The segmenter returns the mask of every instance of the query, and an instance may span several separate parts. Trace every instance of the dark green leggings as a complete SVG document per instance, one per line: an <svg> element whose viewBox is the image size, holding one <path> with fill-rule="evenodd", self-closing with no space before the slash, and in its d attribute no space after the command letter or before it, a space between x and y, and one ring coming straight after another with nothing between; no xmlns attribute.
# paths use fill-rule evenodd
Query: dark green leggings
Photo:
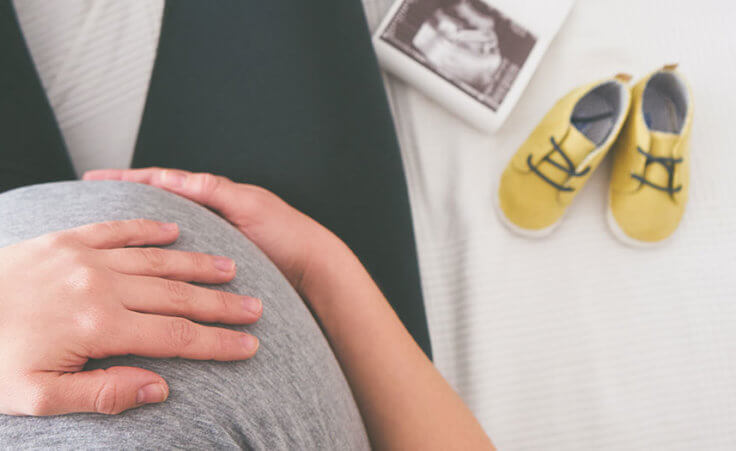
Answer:
<svg viewBox="0 0 736 451"><path fill-rule="evenodd" d="M133 159L133 167L159 166L222 174L234 180L265 186L336 233L356 252L421 347L430 355L430 345L419 278L413 228L400 152L360 0L220 0L216 2L179 0L166 3L157 57ZM0 0L0 191L31 184L76 178L55 120L22 37L10 0Z"/></svg>

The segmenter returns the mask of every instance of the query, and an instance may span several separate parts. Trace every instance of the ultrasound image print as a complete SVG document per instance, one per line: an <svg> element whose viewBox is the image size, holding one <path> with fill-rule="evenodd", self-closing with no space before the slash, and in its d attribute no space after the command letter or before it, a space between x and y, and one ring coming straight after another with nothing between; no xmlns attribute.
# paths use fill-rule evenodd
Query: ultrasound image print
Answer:
<svg viewBox="0 0 736 451"><path fill-rule="evenodd" d="M403 52L494 111L501 105L536 42L536 37L482 0L404 0L380 38Z"/></svg>

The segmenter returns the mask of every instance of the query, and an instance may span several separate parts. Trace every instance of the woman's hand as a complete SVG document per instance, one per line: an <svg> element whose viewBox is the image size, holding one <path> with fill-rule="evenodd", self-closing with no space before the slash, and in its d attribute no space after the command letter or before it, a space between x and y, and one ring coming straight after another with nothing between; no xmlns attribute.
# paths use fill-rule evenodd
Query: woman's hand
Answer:
<svg viewBox="0 0 736 451"><path fill-rule="evenodd" d="M123 180L153 185L181 195L215 210L239 228L245 235L265 252L309 303L318 318L350 384L374 449L493 449L491 442L469 410L416 344L369 275L345 244L315 221L291 207L273 194L255 186L235 183L225 178L207 174L194 174L183 171L152 168L136 170L107 170L87 172L85 180Z"/></svg>
<svg viewBox="0 0 736 451"><path fill-rule="evenodd" d="M86 172L83 180L119 180L146 184L167 190L213 209L234 225L266 254L284 274L297 291L308 299L314 298L309 292L317 279L321 279L321 266L337 254L343 256L352 254L345 244L327 229L306 215L300 212L269 191L253 185L236 183L224 177L205 173L191 173L186 171L156 168L130 170L98 170Z"/></svg>
<svg viewBox="0 0 736 451"><path fill-rule="evenodd" d="M155 248L129 248L125 246L167 245L176 240L178 233L177 225L146 220L132 220L94 224L46 235L0 249L0 413L15 415L53 415L77 412L94 412L113 414L149 403L163 402L168 396L168 386L160 375L140 368L126 367L81 371L88 360L128 354L158 358L175 357L229 361L251 358L257 350L258 340L251 335L223 328L203 326L191 321L246 324L258 321L263 305L256 299L190 285L184 281L214 284L229 282L235 275L234 261L224 257Z"/></svg>

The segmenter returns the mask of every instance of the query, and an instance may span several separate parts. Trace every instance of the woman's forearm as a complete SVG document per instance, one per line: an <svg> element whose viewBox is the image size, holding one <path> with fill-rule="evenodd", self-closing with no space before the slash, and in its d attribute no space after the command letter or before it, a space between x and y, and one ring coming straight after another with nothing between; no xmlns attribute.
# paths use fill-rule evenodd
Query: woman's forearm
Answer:
<svg viewBox="0 0 736 451"><path fill-rule="evenodd" d="M332 259L322 259L312 267L309 279L319 282L303 287L303 295L307 298L321 323L351 386L368 431L373 446L378 449L492 449L491 442L471 412L419 348L357 258L346 248L332 253Z"/></svg>

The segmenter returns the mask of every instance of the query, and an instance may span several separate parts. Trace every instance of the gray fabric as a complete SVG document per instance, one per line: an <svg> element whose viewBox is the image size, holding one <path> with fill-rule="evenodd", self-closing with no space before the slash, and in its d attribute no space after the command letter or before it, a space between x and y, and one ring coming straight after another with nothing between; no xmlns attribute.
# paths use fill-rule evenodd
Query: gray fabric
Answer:
<svg viewBox="0 0 736 451"><path fill-rule="evenodd" d="M685 122L688 110L688 94L684 81L673 72L658 72L649 79L644 90L642 102L642 108L646 122L651 130L679 134Z"/></svg>
<svg viewBox="0 0 736 451"><path fill-rule="evenodd" d="M581 98L574 107L571 119L574 126L597 146L602 145L607 139L622 115L626 115L626 111L622 111L622 106L624 95L624 86L617 82L610 81L601 84L590 91ZM589 118L596 118L594 121Z"/></svg>
<svg viewBox="0 0 736 451"><path fill-rule="evenodd" d="M222 289L258 297L264 301L264 315L256 325L243 327L261 339L258 355L250 361L231 363L190 361L175 359L158 360L129 356L96 361L89 367L103 367L122 364L142 367L159 372L172 387L167 403L139 408L114 417L86 414L41 418L0 416L0 443L2 448L100 448L279 449L369 449L368 440L353 397L336 360L318 326L296 293L271 262L233 227L212 212L187 200L151 187L121 182L64 182L23 188L0 195L0 247L49 232L106 220L144 218L176 222L181 228L181 237L171 248L227 255L236 261L239 275Z"/></svg>

